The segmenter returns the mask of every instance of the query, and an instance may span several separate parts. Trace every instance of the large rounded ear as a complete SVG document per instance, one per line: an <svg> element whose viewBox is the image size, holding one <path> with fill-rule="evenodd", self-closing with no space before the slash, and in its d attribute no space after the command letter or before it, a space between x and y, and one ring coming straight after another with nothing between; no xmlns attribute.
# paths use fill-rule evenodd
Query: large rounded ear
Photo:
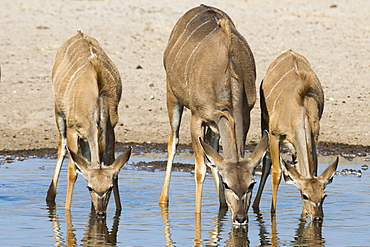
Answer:
<svg viewBox="0 0 370 247"><path fill-rule="evenodd" d="M317 178L325 184L325 186L331 183L333 180L338 164L339 160L339 157L337 157L335 161L328 167L325 169L321 176L320 176Z"/></svg>
<svg viewBox="0 0 370 247"><path fill-rule="evenodd" d="M69 157L74 165L75 165L76 172L82 175L83 175L84 171L89 168L89 164L81 157L72 151L67 147L67 150L69 154Z"/></svg>
<svg viewBox="0 0 370 247"><path fill-rule="evenodd" d="M217 166L221 165L223 161L223 157L214 149L209 145L202 140L200 136L199 138L199 141L202 148L207 158L210 162L211 163L206 162L208 166L212 167L210 168L216 168L217 170Z"/></svg>
<svg viewBox="0 0 370 247"><path fill-rule="evenodd" d="M253 163L256 167L260 160L265 154L268 148L269 139L269 135L267 131L264 131L263 134L262 138L257 145L249 158L249 159L251 162L252 165Z"/></svg>
<svg viewBox="0 0 370 247"><path fill-rule="evenodd" d="M287 184L292 184L297 186L298 185L298 181L300 178L301 177L297 170L292 166L287 164L281 157L280 159L281 167L283 172L284 180L285 180Z"/></svg>
<svg viewBox="0 0 370 247"><path fill-rule="evenodd" d="M111 166L112 168L118 172L119 172L120 169L126 164L130 157L132 148L130 146L128 149L115 160Z"/></svg>

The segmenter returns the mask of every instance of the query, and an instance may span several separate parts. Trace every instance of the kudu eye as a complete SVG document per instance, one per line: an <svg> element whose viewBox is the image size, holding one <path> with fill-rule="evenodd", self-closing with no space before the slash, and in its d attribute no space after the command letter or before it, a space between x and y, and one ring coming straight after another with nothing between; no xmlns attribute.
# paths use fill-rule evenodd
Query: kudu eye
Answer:
<svg viewBox="0 0 370 247"><path fill-rule="evenodd" d="M223 184L225 188L225 189L230 190L230 187L226 184L228 183L223 182Z"/></svg>
<svg viewBox="0 0 370 247"><path fill-rule="evenodd" d="M92 188L88 186L87 187L90 192L92 191Z"/></svg>
<svg viewBox="0 0 370 247"><path fill-rule="evenodd" d="M305 200L309 200L308 196L304 194L302 194L302 198Z"/></svg>
<svg viewBox="0 0 370 247"><path fill-rule="evenodd" d="M254 180L250 185L249 184L248 190L253 190L254 186L256 183Z"/></svg>
<svg viewBox="0 0 370 247"><path fill-rule="evenodd" d="M113 186L112 186L108 188L108 192L111 192L113 188Z"/></svg>

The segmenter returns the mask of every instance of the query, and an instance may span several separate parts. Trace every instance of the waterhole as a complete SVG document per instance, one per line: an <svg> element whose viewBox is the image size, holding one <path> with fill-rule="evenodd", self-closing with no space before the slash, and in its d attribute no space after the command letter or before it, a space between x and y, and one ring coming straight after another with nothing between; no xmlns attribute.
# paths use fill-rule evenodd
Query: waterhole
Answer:
<svg viewBox="0 0 370 247"><path fill-rule="evenodd" d="M48 207L45 202L46 193L54 170L55 159L30 157L16 159L10 156L0 158L0 246L7 246L138 246L308 246L370 246L370 213L368 209L370 201L370 172L365 167L370 164L369 156L341 157L337 170L350 169L354 171L361 170L361 176L356 172L336 175L333 182L326 189L328 196L325 200L324 207L325 218L322 225L316 225L301 217L302 204L298 190L282 181L279 189L276 221L272 222L270 217L271 187L269 177L261 202L260 212L257 214L249 209L249 224L245 227L233 227L231 220L231 213L226 210L219 210L218 201L211 175L207 175L204 187L201 219L194 216L195 193L195 184L192 169L180 168L173 171L170 188L170 204L167 210L161 210L158 203L164 176L164 170L156 166L157 162L166 160L166 153L136 151L118 176L123 210L116 213L113 197L108 207L106 220L97 220L91 210L91 203L85 181L80 175L75 186L71 210L64 210L66 187L67 161L63 166L59 181L55 208ZM183 164L194 164L190 151L182 151L176 158L176 162ZM319 156L319 174L323 171L337 156ZM255 176L258 183L260 176Z"/></svg>

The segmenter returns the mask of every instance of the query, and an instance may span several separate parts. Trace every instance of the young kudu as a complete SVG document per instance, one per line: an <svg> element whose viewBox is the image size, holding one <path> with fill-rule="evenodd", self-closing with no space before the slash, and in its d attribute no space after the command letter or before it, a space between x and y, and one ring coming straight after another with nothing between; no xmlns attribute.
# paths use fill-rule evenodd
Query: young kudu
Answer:
<svg viewBox="0 0 370 247"><path fill-rule="evenodd" d="M277 192L281 176L281 169L283 170L285 179L288 183L292 183L300 190L304 207L304 216L307 212L311 218L316 221L322 221L323 215L322 206L325 196L324 187L331 182L335 173L338 163L338 159L323 172L321 176L317 177L317 167L318 163L316 149L319 133L319 122L323 112L324 102L324 94L319 80L306 58L290 50L277 57L269 67L261 85L261 102L262 120L261 124L262 130L268 130L270 133L270 142L269 155L267 154L264 159L263 172L260 185L253 207L258 208L261 194L272 164L272 205L271 210L274 215L276 208L276 202ZM284 144L291 150L294 167L285 163L280 157L280 144ZM282 161L281 168L279 162Z"/></svg>
<svg viewBox="0 0 370 247"><path fill-rule="evenodd" d="M267 134L259 143L249 159L244 156L244 146L250 123L250 112L254 105L256 97L255 82L256 75L254 57L245 39L239 34L230 18L222 10L202 5L188 11L176 24L170 36L168 45L164 53L164 64L167 76L167 105L171 131L168 143L168 160L165 179L159 203L167 207L168 201L168 191L172 166L179 138L179 129L184 106L191 110L191 135L195 161L196 201L195 213L201 213L201 206L202 188L206 171L205 154L211 163L213 174L221 205L230 207L234 224L246 224L247 216L254 181L253 176L255 166L266 151L268 140ZM218 154L219 137L222 141L224 157Z"/></svg>
<svg viewBox="0 0 370 247"><path fill-rule="evenodd" d="M128 160L131 152L131 147L115 160L114 153L114 147L115 141L114 128L118 120L117 108L120 100L122 89L121 81L118 70L95 39L86 35L79 30L78 33L63 44L57 53L52 75L56 121L60 134L58 145L58 156L53 178L47 194L47 201L51 203L55 201L57 183L63 161L68 151L69 155L68 174L68 187L66 198L65 208L70 208L74 184L77 178L77 173L82 174L88 183L88 187L95 210L98 216L104 216L111 192L113 189L117 209L121 208L118 186L118 173ZM83 158L76 154L80 151Z"/></svg>

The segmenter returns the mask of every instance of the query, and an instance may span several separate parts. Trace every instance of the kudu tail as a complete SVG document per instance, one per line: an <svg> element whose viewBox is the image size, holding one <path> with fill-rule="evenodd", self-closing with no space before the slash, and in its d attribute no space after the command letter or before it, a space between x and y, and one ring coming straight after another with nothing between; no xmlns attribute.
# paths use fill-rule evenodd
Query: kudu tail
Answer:
<svg viewBox="0 0 370 247"><path fill-rule="evenodd" d="M228 40L229 56L231 52L231 31L229 21L226 19L220 19L217 23L226 35Z"/></svg>
<svg viewBox="0 0 370 247"><path fill-rule="evenodd" d="M299 67L296 54L292 51L291 52L293 56L293 62L294 70L298 77L298 79L300 82L301 83L298 88L297 99L297 101L301 104L299 105L303 105L304 98L307 93L307 92L312 86L314 78L314 74L311 72L299 69Z"/></svg>
<svg viewBox="0 0 370 247"><path fill-rule="evenodd" d="M301 84L299 88L298 89L297 99L301 106L302 104L303 106L304 99L306 95L312 86L313 80L313 74L309 72L303 71L299 71L298 74Z"/></svg>

